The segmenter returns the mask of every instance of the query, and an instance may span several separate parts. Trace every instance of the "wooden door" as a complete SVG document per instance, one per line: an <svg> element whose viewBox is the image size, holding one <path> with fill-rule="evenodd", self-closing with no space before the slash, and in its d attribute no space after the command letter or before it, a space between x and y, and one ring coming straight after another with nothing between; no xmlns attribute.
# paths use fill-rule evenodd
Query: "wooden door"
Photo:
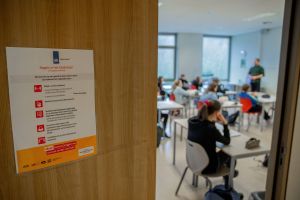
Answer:
<svg viewBox="0 0 300 200"><path fill-rule="evenodd" d="M156 112L157 26L157 1L151 0L21 0L0 0L0 7L0 131L0 200L28 199L32 200L45 199L81 199L88 200L98 199L103 200L134 199L138 200L155 199L155 194ZM96 111L98 152L96 156L86 159L22 175L16 175L9 102L5 46L26 47L89 49L94 50Z"/></svg>

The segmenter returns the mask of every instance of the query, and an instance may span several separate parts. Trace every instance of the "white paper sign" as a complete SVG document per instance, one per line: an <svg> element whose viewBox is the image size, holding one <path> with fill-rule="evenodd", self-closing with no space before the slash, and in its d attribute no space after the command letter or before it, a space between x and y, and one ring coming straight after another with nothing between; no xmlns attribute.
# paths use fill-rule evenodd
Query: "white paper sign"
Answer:
<svg viewBox="0 0 300 200"><path fill-rule="evenodd" d="M33 48L26 48L6 47L9 85L9 91L14 144L17 173L26 172L75 160L96 154L96 131L95 110L93 50L59 49Z"/></svg>

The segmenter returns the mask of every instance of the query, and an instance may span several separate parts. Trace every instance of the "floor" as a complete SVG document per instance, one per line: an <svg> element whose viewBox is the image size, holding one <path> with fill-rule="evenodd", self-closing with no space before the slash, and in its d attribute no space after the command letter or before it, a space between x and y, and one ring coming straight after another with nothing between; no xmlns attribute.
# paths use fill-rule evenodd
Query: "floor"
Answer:
<svg viewBox="0 0 300 200"><path fill-rule="evenodd" d="M197 188L192 185L192 176L191 171L188 171L177 196L175 196L175 191L180 180L181 175L186 166L185 155L185 140L180 141L180 137L177 137L178 140L177 145L176 166L172 166L172 139L163 139L160 146L157 150L156 177L156 200L197 200L204 199L204 195L208 190L205 186L204 178L199 177L199 183ZM244 193L244 199L248 199L251 192L265 190L265 186L267 175L267 168L262 167L261 161L264 159L264 155L238 160L236 169L239 170L239 176L234 179L234 188L239 192ZM272 122L266 124L263 132L260 131L259 127L255 122L254 118L248 132L246 131L246 127L242 127L241 133L245 134L251 137L255 137L259 139L267 145L271 146L272 130ZM223 184L223 178L214 178L216 179L211 179L214 185ZM183 135L185 139L188 133L185 131ZM166 132L172 135L172 131L168 130ZM178 136L179 132L177 132Z"/></svg>

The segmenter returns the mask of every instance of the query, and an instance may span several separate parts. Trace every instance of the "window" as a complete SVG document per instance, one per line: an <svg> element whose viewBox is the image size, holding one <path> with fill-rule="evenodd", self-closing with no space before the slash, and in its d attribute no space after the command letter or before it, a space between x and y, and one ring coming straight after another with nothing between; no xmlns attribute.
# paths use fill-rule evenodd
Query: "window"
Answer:
<svg viewBox="0 0 300 200"><path fill-rule="evenodd" d="M203 58L202 77L205 79L213 77L217 77L221 80L228 80L229 76L229 60L230 52L230 37L222 37L204 36L203 41Z"/></svg>
<svg viewBox="0 0 300 200"><path fill-rule="evenodd" d="M174 34L159 34L158 39L158 74L159 76L163 76L166 80L174 80L175 78L175 70L176 50L176 35Z"/></svg>

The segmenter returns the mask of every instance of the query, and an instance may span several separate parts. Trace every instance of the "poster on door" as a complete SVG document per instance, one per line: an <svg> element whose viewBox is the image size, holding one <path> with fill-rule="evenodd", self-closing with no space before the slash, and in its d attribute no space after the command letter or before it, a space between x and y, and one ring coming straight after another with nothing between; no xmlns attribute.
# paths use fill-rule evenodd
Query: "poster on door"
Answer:
<svg viewBox="0 0 300 200"><path fill-rule="evenodd" d="M16 166L16 170L18 174L48 167L72 161L91 156L96 154L96 134L95 101L93 50L63 49L29 48L7 47L6 51L11 117L15 155Z"/></svg>

